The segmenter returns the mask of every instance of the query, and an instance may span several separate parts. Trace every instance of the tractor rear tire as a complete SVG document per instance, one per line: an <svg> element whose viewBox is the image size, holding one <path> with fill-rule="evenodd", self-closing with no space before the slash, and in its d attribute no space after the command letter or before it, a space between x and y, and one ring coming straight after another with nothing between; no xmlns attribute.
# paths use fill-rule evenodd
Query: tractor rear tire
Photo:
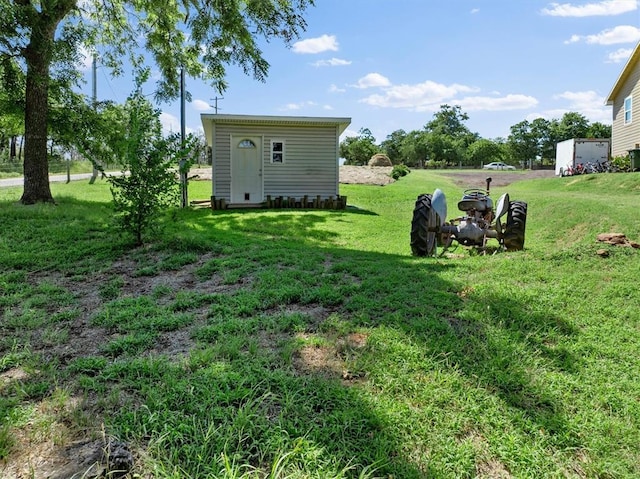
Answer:
<svg viewBox="0 0 640 479"><path fill-rule="evenodd" d="M437 226L437 216L431 206L432 195L428 194L423 194L417 197L414 209L411 227L411 247L413 256L431 256L435 255L436 249L436 231L429 231Z"/></svg>
<svg viewBox="0 0 640 479"><path fill-rule="evenodd" d="M504 236L504 245L507 251L518 251L524 249L527 208L527 203L520 201L511 201L509 205Z"/></svg>

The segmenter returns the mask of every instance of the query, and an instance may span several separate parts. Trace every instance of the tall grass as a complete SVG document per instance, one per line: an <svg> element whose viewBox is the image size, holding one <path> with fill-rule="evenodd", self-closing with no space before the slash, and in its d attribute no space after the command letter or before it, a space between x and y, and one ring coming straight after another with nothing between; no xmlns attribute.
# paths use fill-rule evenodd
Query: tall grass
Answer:
<svg viewBox="0 0 640 479"><path fill-rule="evenodd" d="M172 212L162 219L165 229L150 246L135 249L112 228L107 185L79 183L51 185L59 206L17 206L18 189L0 189L0 215L3 227L0 243L0 371L2 375L0 454L8 462L18 455L25 433L43 442L53 437L54 425L63 424L68 434L59 446L102 430L129 443L136 453L136 472L157 478L528 477L640 477L640 427L638 250L596 243L597 233L615 231L640 240L637 206L640 173L523 181L491 191L494 198L504 192L529 204L525 251L481 256L461 247L440 258L411 258L408 238L413 202L418 194L443 188L453 216L462 188L436 172L416 171L387 187L342 185L351 207L344 211L228 211L188 210ZM209 182L193 182L190 197L209 197Z"/></svg>

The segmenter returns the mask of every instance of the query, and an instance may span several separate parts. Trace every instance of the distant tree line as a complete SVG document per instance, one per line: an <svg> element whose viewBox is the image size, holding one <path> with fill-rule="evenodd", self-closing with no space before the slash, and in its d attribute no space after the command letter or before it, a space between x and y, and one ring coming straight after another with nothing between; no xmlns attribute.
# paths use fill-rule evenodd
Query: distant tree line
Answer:
<svg viewBox="0 0 640 479"><path fill-rule="evenodd" d="M358 136L345 138L340 144L340 156L346 160L344 164L357 165L365 165L375 153L385 153L394 164L404 164L411 167L428 167L437 168L449 166L479 167L493 161L500 161L520 167L547 165L553 164L555 160L555 149L558 142L573 138L611 138L611 126L598 122L591 123L582 115L576 112L565 113L562 118L549 120L538 118L532 121L525 120L512 126L508 138L482 139L478 133L471 132L465 123L470 117L459 107L444 104L422 130L407 131L400 129L391 133L378 145L370 130L366 128L360 130Z"/></svg>

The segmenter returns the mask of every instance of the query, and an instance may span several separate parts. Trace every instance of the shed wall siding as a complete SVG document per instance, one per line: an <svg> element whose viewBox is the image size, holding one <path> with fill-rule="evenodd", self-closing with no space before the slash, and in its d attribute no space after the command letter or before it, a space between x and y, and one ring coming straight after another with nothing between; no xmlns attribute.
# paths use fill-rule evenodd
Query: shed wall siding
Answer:
<svg viewBox="0 0 640 479"><path fill-rule="evenodd" d="M231 146L231 137L228 131L220 125L214 125L213 144L213 156L214 160L213 169L213 195L217 198L223 198L230 202L231 194L231 164L230 160Z"/></svg>
<svg viewBox="0 0 640 479"><path fill-rule="evenodd" d="M231 169L231 137L238 140L243 136L259 136L263 138L263 173L264 195L289 197L293 196L299 198L305 195L326 197L338 195L338 186L339 180L337 127L298 126L294 127L280 126L252 126L217 124L214 131L214 150L215 156L213 193L216 197L230 199ZM285 141L285 161L281 164L271 164L270 151L272 139Z"/></svg>
<svg viewBox="0 0 640 479"><path fill-rule="evenodd" d="M640 63L637 63L615 99L613 105L612 140L611 152L612 156L626 155L630 149L634 149L635 145L640 143ZM632 95L632 123L624 125L624 100L630 95Z"/></svg>

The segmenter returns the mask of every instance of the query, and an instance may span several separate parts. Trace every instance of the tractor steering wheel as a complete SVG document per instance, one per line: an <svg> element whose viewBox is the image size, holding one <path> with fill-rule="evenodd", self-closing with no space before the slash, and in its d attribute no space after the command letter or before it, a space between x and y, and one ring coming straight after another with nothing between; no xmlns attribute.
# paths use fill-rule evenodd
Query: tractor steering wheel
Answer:
<svg viewBox="0 0 640 479"><path fill-rule="evenodd" d="M476 197L481 196L488 196L489 193L486 190L478 188L470 188L472 189L468 189L464 190L463 195L468 196L472 196Z"/></svg>

